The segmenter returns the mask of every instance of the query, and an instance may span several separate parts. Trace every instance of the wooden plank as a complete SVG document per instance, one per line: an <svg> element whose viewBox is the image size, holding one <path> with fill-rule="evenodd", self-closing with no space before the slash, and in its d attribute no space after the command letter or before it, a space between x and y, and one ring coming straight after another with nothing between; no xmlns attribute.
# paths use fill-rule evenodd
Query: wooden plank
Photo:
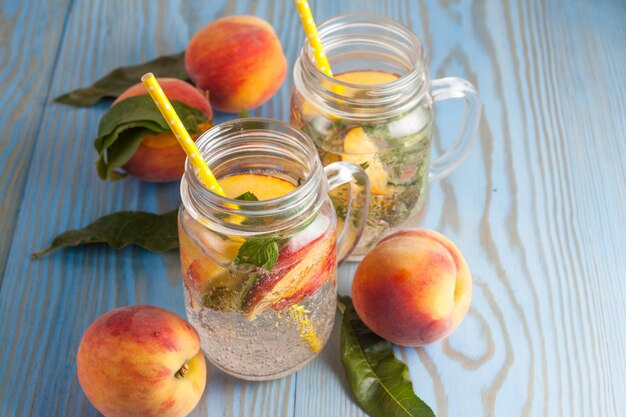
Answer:
<svg viewBox="0 0 626 417"><path fill-rule="evenodd" d="M60 40L69 6L69 0L56 0L40 5L30 2L6 1L0 5L0 84L2 111L0 115L0 125L2 129L0 136L0 193L3 197L0 201L0 253L0 284L2 278L24 190L33 149L42 126L42 118L45 104L49 101L49 88ZM38 29L44 26L46 31Z"/></svg>

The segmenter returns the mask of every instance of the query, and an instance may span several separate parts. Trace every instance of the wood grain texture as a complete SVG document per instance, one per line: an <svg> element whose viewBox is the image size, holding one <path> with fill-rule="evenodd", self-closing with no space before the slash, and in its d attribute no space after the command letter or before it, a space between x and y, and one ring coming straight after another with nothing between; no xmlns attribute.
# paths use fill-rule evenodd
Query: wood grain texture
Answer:
<svg viewBox="0 0 626 417"><path fill-rule="evenodd" d="M0 202L0 273L4 271L11 241L14 234L14 230L28 175L28 171L35 143L41 131L43 114L49 98L51 80L58 56L59 42L63 31L65 20L69 12L69 0L29 2L10 1L0 4L0 88L3 106L0 115L0 125L2 129L0 136L0 193L3 197ZM46 30L38 30L42 25Z"/></svg>
<svg viewBox="0 0 626 417"><path fill-rule="evenodd" d="M474 274L474 298L468 317L449 339L421 349L396 348L397 355L408 362L416 393L432 406L438 417L479 416L619 417L626 411L626 283L622 277L626 264L626 100L626 3L620 0L574 1L521 0L429 1L389 0L339 2L310 0L317 21L345 12L367 12L390 16L410 26L423 41L432 77L464 76L476 85L485 104L479 136L469 157L453 174L432 186L424 217L413 222L445 233L460 247ZM122 0L35 2L0 1L0 122L3 127L0 143L0 319L0 416L98 416L81 391L75 375L75 353L83 331L99 314L121 305L150 303L184 314L177 253L150 254L133 247L117 252L101 247L62 251L32 262L29 254L45 246L59 232L87 224L99 216L126 208L162 212L179 205L178 184L152 185L133 180L105 184L96 177L92 141L106 104L80 110L52 103L51 97L87 84L116 67L180 51L197 29L218 16L249 13L271 21L292 67L304 37L289 0L147 1ZM351 397L339 357L338 323L328 345L312 363L289 377L266 383L243 382L209 367L207 388L194 416L364 416ZM435 153L446 147L455 129L459 107L445 103L438 107ZM287 120L292 72L275 98L252 114ZM339 291L348 294L355 264L341 267ZM217 114L218 123L233 116Z"/></svg>

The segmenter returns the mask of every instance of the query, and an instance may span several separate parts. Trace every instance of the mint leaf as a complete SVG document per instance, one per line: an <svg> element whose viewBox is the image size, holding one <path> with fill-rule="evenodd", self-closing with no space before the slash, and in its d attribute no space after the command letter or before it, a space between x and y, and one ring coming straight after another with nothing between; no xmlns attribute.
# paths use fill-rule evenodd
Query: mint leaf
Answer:
<svg viewBox="0 0 626 417"><path fill-rule="evenodd" d="M203 297L203 303L204 307L213 310L225 312L232 311L240 311L241 298L238 292L233 288L223 286L219 286L210 289Z"/></svg>
<svg viewBox="0 0 626 417"><path fill-rule="evenodd" d="M343 318L341 330L341 357L351 389L359 405L372 417L404 416L411 417L436 417L430 407L415 395L406 364L395 358L391 344L369 330L359 318L355 311L350 297L339 297L338 305L343 314Z"/></svg>
<svg viewBox="0 0 626 417"><path fill-rule="evenodd" d="M162 116L149 95L142 95L128 98L113 106L101 119L98 130L98 136L93 143L98 153L97 168L99 178L113 180L123 178L126 174L116 171L130 160L139 146L143 137L147 135L153 135L171 131L167 122ZM199 132L199 124L208 121L207 116L201 111L179 101L172 101L172 106L191 135Z"/></svg>
<svg viewBox="0 0 626 417"><path fill-rule="evenodd" d="M248 292L254 285L261 276L257 273L251 273L244 281L234 288L222 286L215 287L210 289L203 298L203 305L207 308L218 311L227 312L232 311L239 312L243 311L243 305L245 297Z"/></svg>
<svg viewBox="0 0 626 417"><path fill-rule="evenodd" d="M110 97L110 98L117 97L128 88L136 84L143 74L151 71L157 73L161 77L175 78L188 81L189 77L185 68L184 56L185 51L177 54L162 56L153 60L137 65L117 68L88 87L75 90L60 96L54 99L55 102L77 106L88 106L94 104L103 98Z"/></svg>
<svg viewBox="0 0 626 417"><path fill-rule="evenodd" d="M120 249L130 244L135 245L154 252L164 252L178 247L178 238L177 221L178 209L160 215L138 211L124 211L104 216L82 229L66 231L54 239L50 247L34 254L33 257L40 257L48 253L61 248L88 244L105 243L116 249Z"/></svg>
<svg viewBox="0 0 626 417"><path fill-rule="evenodd" d="M236 200L247 201L259 201L257 197L251 192L248 191L235 198Z"/></svg>
<svg viewBox="0 0 626 417"><path fill-rule="evenodd" d="M240 248L237 257L232 261L236 264L251 264L265 269L271 271L278 259L279 253L278 242L280 238L274 237L270 238L251 238L245 241Z"/></svg>
<svg viewBox="0 0 626 417"><path fill-rule="evenodd" d="M370 162L366 161L358 165L364 170L367 170L365 169L369 168L369 163Z"/></svg>

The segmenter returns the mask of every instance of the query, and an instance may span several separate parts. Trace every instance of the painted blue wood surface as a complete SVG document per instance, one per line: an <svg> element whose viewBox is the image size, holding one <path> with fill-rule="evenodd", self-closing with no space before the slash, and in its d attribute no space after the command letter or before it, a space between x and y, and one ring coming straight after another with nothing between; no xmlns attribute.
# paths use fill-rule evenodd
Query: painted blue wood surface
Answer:
<svg viewBox="0 0 626 417"><path fill-rule="evenodd" d="M449 339L421 349L398 348L396 353L408 363L417 392L441 417L524 416L618 417L626 414L626 280L626 209L626 4L622 0L576 1L522 0L435 1L383 0L344 2L310 0L317 21L345 12L367 12L390 16L409 25L423 40L432 76L465 76L477 86L485 104L479 137L469 158L449 177L432 186L426 213L420 224L443 232L461 248L473 271L475 287L471 313ZM151 254L132 247L118 252L102 247L62 251L33 262L29 254L47 245L58 232L83 226L99 216L126 208L162 212L178 206L178 185L151 185L131 179L115 183L102 183L95 174L92 141L107 104L81 110L51 103L51 98L92 81L116 67L180 51L195 31L218 16L247 13L265 18L275 27L291 66L304 38L290 1L78 1L28 1L0 1L0 286L0 416L90 416L98 414L85 398L76 380L75 355L83 331L99 314L122 305L150 303L184 314L177 253ZM327 348L306 368L281 380L263 383L242 382L209 367L207 389L193 416L363 416L350 396L339 358L338 327ZM277 96L253 114L287 120L291 73ZM435 151L447 146L454 106L441 106L438 115L442 140L435 143ZM340 291L347 293L355 265L345 265L340 273ZM232 117L218 114L218 122Z"/></svg>

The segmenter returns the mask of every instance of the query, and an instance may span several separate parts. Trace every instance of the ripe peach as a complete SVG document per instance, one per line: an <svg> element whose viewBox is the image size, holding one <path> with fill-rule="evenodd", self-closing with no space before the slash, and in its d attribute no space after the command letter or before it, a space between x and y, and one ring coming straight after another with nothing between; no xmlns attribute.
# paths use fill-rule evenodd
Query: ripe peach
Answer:
<svg viewBox="0 0 626 417"><path fill-rule="evenodd" d="M233 113L258 107L274 95L284 80L287 69L287 62L280 43L271 25L258 17L245 15L221 17L199 30L189 42L185 56L186 70L193 82L201 89L210 91L210 99L214 108L221 111Z"/></svg>
<svg viewBox="0 0 626 417"><path fill-rule="evenodd" d="M356 311L363 322L375 333L393 343L406 346L419 346L430 343L445 337L455 330L466 314L470 304L472 292L471 274L467 264L457 247L444 236L434 231L423 229L407 229L393 234L380 241L365 257L357 269L352 288L353 303Z"/></svg>
<svg viewBox="0 0 626 417"><path fill-rule="evenodd" d="M156 182L168 182L177 180L182 177L186 155L172 133L168 131L160 134L144 136L140 145L133 157L122 167L130 175L145 181ZM210 128L213 118L213 112L210 104L206 97L197 89L188 83L181 80L170 78L162 78L158 80L164 92L168 97L170 101L179 101L202 111L207 116L208 122L199 126L201 132ZM138 83L121 94L112 104L115 105L126 98L148 94L142 83ZM192 137L195 141L199 134Z"/></svg>
<svg viewBox="0 0 626 417"><path fill-rule="evenodd" d="M192 326L179 316L162 308L144 305L119 308L104 314L94 321L84 333L77 354L77 370L79 382L87 397L97 410L109 417L124 416L140 416L181 417L189 414L199 401L206 383L206 367L197 332Z"/></svg>

